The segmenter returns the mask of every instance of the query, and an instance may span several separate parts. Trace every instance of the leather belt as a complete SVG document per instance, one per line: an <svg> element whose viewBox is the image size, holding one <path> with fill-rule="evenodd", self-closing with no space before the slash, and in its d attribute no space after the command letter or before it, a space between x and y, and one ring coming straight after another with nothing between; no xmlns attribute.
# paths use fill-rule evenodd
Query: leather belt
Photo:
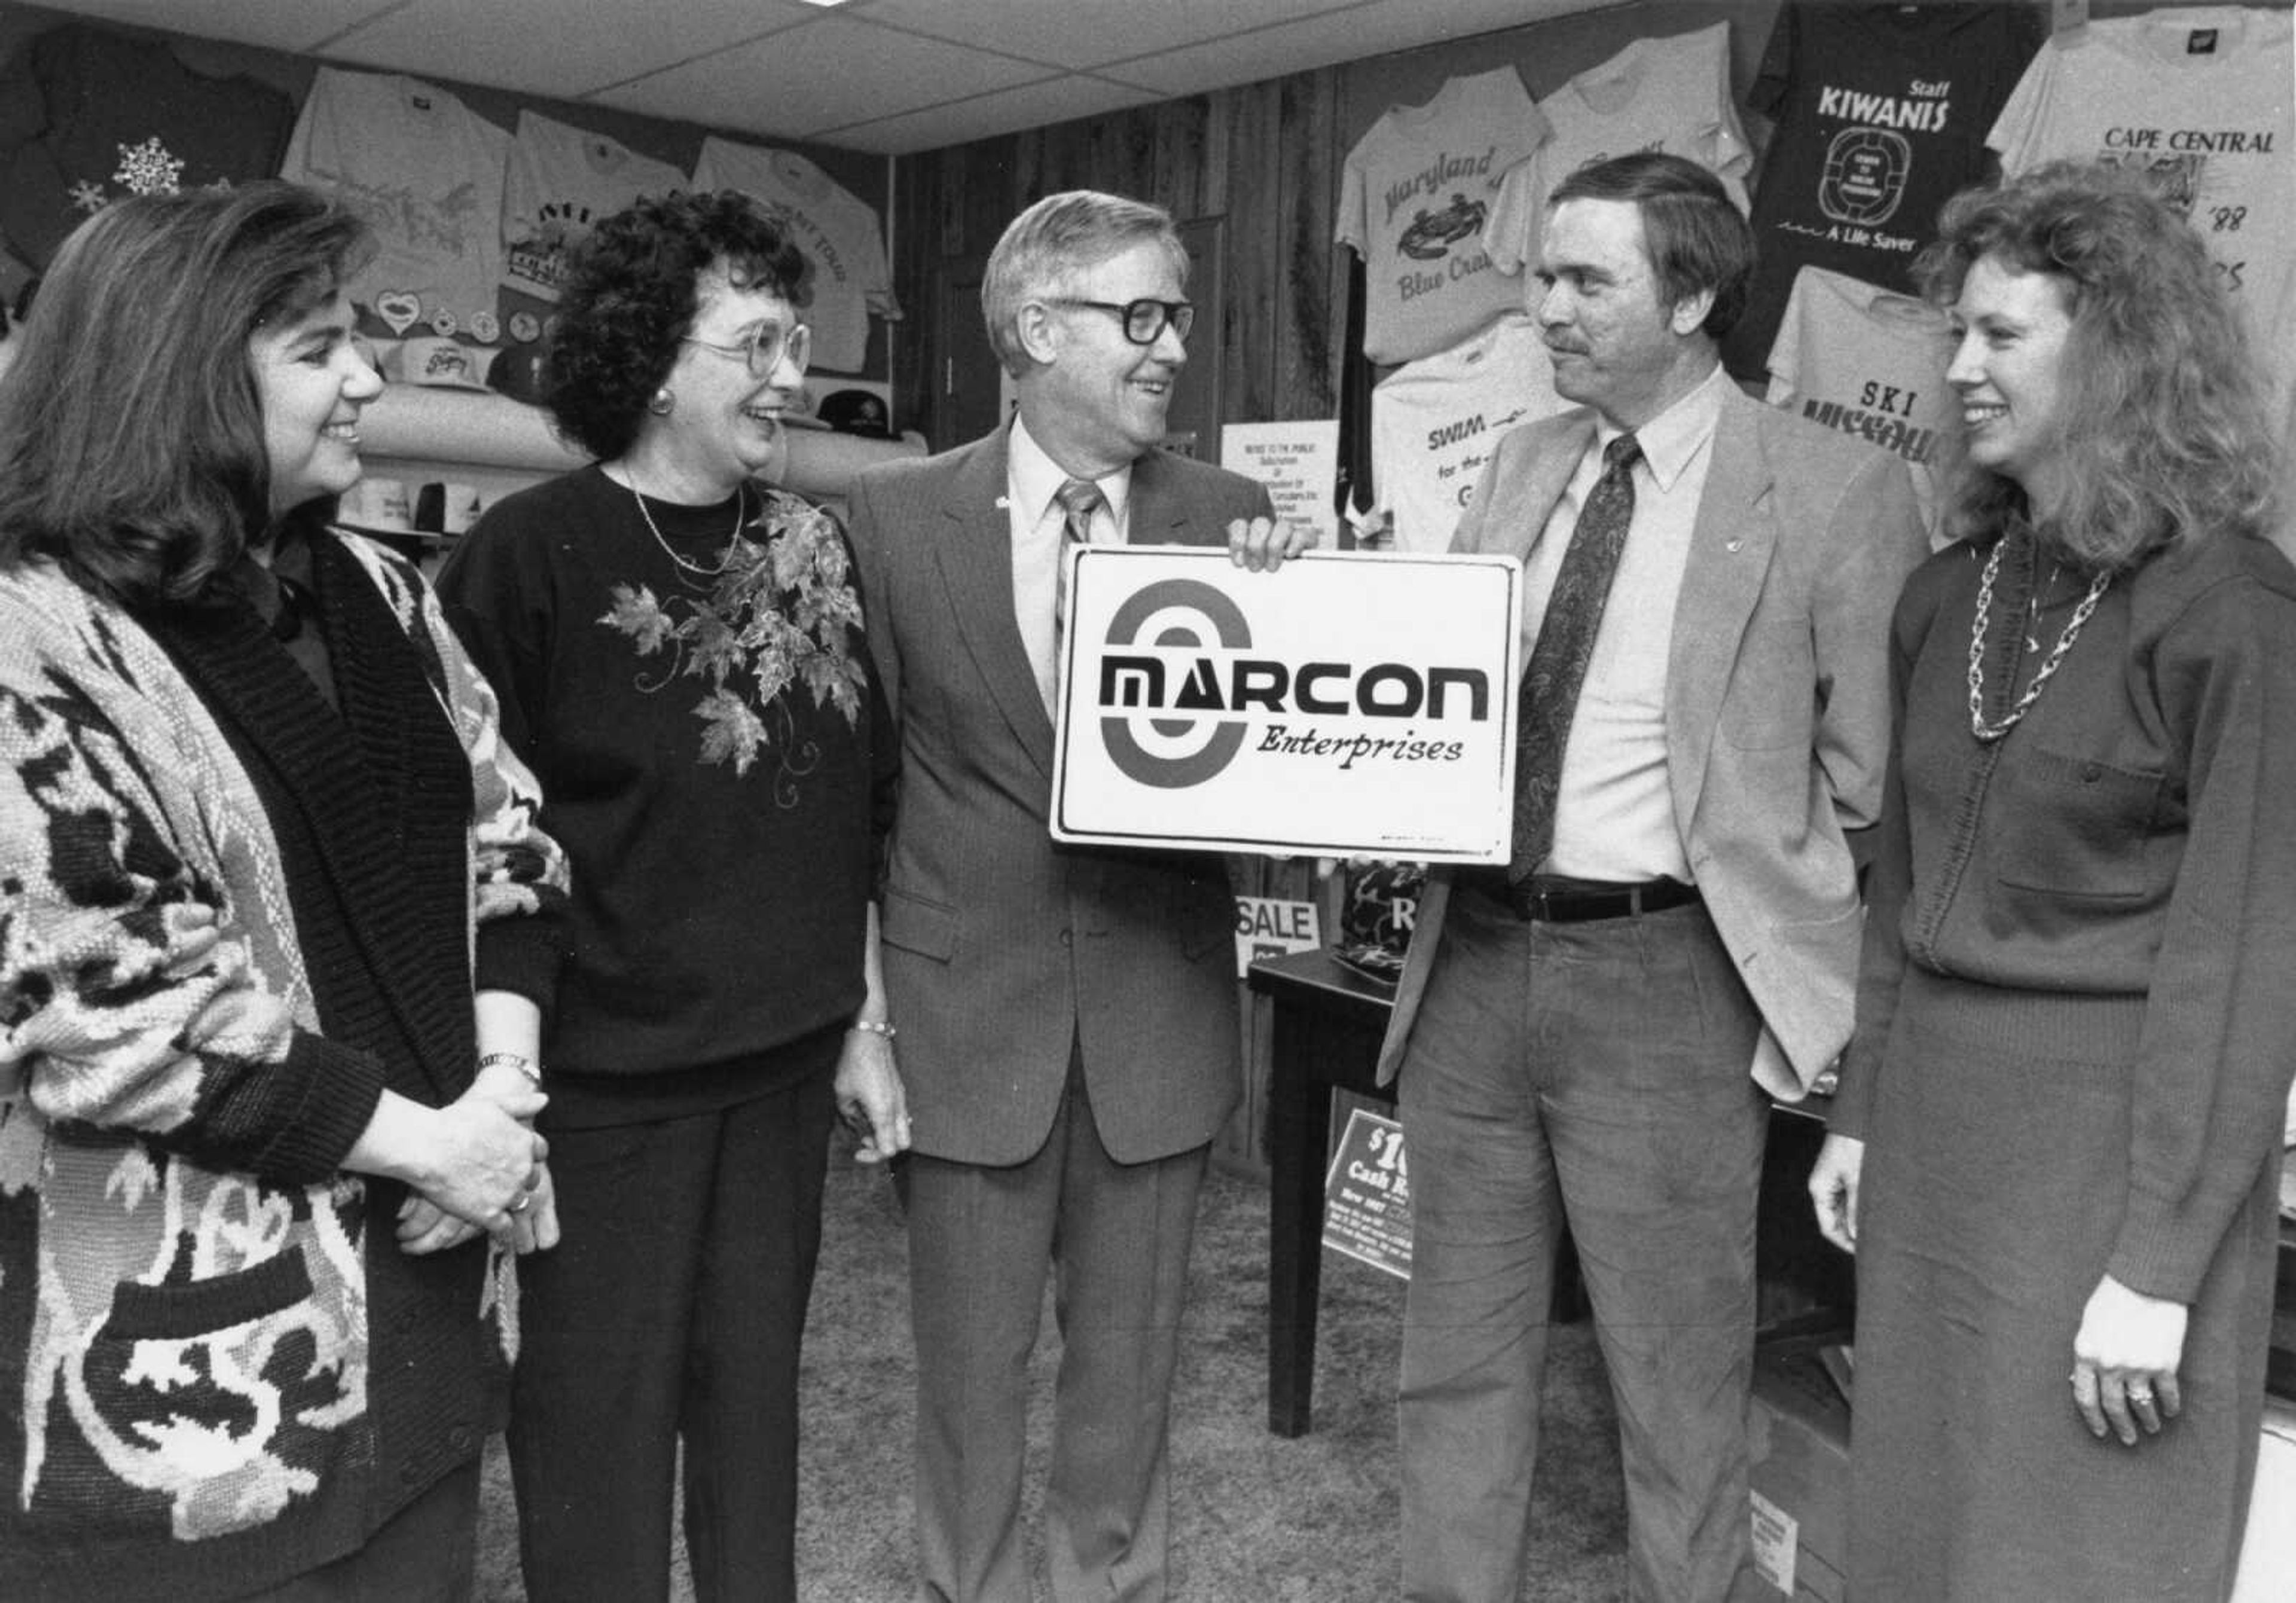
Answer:
<svg viewBox="0 0 2296 1603"><path fill-rule="evenodd" d="M1489 868L1464 871L1456 882L1505 909L1517 918L1533 921L1576 922L1636 916L1701 903L1703 896L1696 886L1665 878L1636 884L1542 884L1536 880L1510 884L1504 869Z"/></svg>

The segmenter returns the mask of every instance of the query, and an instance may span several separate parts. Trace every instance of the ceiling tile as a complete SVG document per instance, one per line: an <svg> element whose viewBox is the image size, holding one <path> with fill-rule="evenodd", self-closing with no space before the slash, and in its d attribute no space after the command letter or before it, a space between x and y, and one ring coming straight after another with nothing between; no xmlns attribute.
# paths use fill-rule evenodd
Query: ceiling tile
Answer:
<svg viewBox="0 0 2296 1603"><path fill-rule="evenodd" d="M1092 78L1068 76L910 113L823 131L825 143L887 155L906 154L1150 103L1162 96Z"/></svg>
<svg viewBox="0 0 2296 1603"><path fill-rule="evenodd" d="M762 33L815 21L822 13L794 0L676 0L676 4L599 4L594 0L407 0L400 8L333 41L326 53L333 60L569 99L757 39Z"/></svg>
<svg viewBox="0 0 2296 1603"><path fill-rule="evenodd" d="M1109 75L1172 96L1194 94L1496 30L1585 8L1586 0L1370 0L1341 12L1328 12L1225 40L1179 48L1107 69Z"/></svg>
<svg viewBox="0 0 2296 1603"><path fill-rule="evenodd" d="M230 0L230 4L214 4L207 0L43 0L49 8L116 21L291 52L309 52L329 38L369 18L389 12L402 0Z"/></svg>
<svg viewBox="0 0 2296 1603"><path fill-rule="evenodd" d="M1360 0L868 0L866 18L944 39L1018 53L1032 60L1070 68L1087 68L1164 50L1174 45L1212 40L1256 28L1360 4Z"/></svg>
<svg viewBox="0 0 2296 1603"><path fill-rule="evenodd" d="M801 138L882 115L898 115L1042 78L1043 70L972 49L872 26L865 21L816 12L816 22L640 79L591 97L620 109L775 136Z"/></svg>

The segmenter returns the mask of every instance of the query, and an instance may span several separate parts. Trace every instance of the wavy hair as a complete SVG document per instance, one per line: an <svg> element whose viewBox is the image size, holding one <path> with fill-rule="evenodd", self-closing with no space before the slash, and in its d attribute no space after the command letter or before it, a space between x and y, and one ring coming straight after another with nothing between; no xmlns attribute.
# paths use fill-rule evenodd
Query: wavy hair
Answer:
<svg viewBox="0 0 2296 1603"><path fill-rule="evenodd" d="M1191 263L1170 212L1162 208L1117 195L1090 191L1070 191L1043 197L1007 225L990 255L981 286L983 313L991 345L1008 373L1018 380L1037 365L1019 335L1019 315L1026 304L1073 292L1078 280L1095 266L1142 242L1161 246L1185 283Z"/></svg>
<svg viewBox="0 0 2296 1603"><path fill-rule="evenodd" d="M367 225L330 197L289 183L264 182L230 190L131 197L108 206L80 225L58 250L20 335L23 348L0 384L0 568L51 558L89 589L132 603L195 599L269 525L269 461L249 342L265 324L297 319L327 303L372 249Z"/></svg>
<svg viewBox="0 0 2296 1603"><path fill-rule="evenodd" d="M2197 233L2140 173L2105 164L2054 162L1997 185L1961 192L1940 211L1938 239L1916 259L1915 277L1932 303L1950 308L1976 262L1989 258L2014 272L2047 274L2062 286L2072 318L2059 379L2063 496L2041 536L2087 571L2128 568L2164 546L2217 533L2265 536L2276 514L2276 449L2250 341ZM1952 449L1945 465L1944 530L1954 537L1988 535L2027 506L2021 487Z"/></svg>
<svg viewBox="0 0 2296 1603"><path fill-rule="evenodd" d="M1580 198L1635 204L1642 224L1646 254L1664 304L1669 307L1702 291L1712 290L1713 299L1700 328L1718 341L1738 322L1747 304L1756 258L1756 236L1718 179L1709 169L1685 158L1658 151L1639 151L1584 163L1564 177L1548 197L1548 209Z"/></svg>
<svg viewBox="0 0 2296 1603"><path fill-rule="evenodd" d="M701 307L700 280L705 270L722 263L736 288L767 290L801 308L810 301L812 266L783 223L737 190L706 193L678 192L643 198L600 222L573 249L542 378L542 400L567 439L602 460L618 459L632 446L646 418L648 400L667 379Z"/></svg>

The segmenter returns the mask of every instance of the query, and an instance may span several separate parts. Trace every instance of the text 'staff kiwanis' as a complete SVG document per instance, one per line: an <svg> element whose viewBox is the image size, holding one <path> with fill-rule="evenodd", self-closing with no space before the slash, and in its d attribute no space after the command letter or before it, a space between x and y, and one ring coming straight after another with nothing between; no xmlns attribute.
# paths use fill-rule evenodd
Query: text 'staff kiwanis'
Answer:
<svg viewBox="0 0 2296 1603"><path fill-rule="evenodd" d="M1513 557L1310 553L1268 575L1234 568L1224 550L1088 545L1070 552L1070 624L1063 642L1053 833L1059 840L1322 855L1401 856L1430 861L1505 863L1511 822L1521 565Z"/></svg>

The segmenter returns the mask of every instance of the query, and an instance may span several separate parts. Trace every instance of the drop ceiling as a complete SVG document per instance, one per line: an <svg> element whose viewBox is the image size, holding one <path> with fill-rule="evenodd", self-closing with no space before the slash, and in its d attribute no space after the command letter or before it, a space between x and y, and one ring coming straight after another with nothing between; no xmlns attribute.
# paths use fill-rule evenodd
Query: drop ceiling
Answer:
<svg viewBox="0 0 2296 1603"><path fill-rule="evenodd" d="M832 8L796 0L42 0L50 8L321 58L339 64L453 80L706 125L768 139L807 141L882 154L905 154L1523 24L1546 16L1590 8L1595 0L849 0Z"/></svg>

